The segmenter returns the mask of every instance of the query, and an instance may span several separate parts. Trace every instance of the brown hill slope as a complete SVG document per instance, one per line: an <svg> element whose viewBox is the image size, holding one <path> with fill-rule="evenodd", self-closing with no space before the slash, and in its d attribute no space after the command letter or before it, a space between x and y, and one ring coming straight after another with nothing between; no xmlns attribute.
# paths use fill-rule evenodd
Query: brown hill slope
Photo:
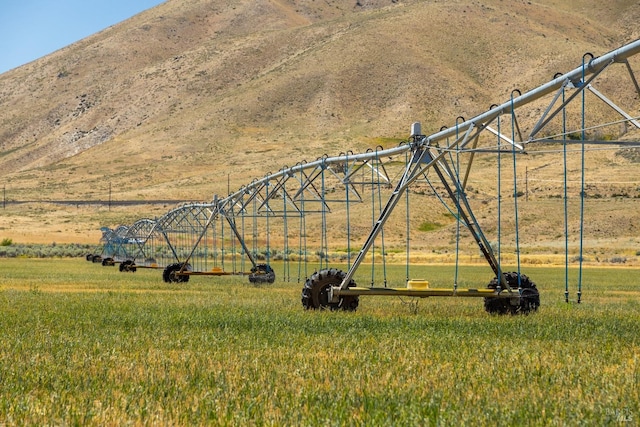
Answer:
<svg viewBox="0 0 640 427"><path fill-rule="evenodd" d="M104 198L109 182L121 199L209 199L213 193L225 194L229 179L233 188L286 164L348 150L358 152L388 139L404 139L410 123L419 119L428 133L460 116L470 117L505 99L514 88L531 89L550 79L557 72L574 68L585 52L603 53L640 36L636 24L640 19L638 0L605 4L594 0L562 1L431 1L361 0L357 1L229 0L225 1L172 0L52 54L0 76L0 178L8 184L12 199Z"/></svg>

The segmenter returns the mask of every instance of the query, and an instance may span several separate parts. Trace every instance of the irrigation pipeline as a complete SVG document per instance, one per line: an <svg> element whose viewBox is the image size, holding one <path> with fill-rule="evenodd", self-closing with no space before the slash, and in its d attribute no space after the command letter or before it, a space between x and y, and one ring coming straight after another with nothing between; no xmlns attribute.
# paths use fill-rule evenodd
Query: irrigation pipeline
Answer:
<svg viewBox="0 0 640 427"><path fill-rule="evenodd" d="M320 253L325 255L328 247L326 232L329 225L327 217L334 205L349 205L366 201L361 192L367 187L371 189L372 227L357 256L352 261L350 243L353 230L348 223L346 227L349 267L339 287L344 292L359 266L372 248L384 250L383 230L388 218L406 193L407 219L409 207L408 188L417 182L428 184L437 197L441 197L428 178L428 172L433 169L439 180L440 188L448 189L448 202L455 208L447 207L464 227L470 231L497 277L502 277L499 248L497 259L474 216L465 193L475 153L507 153L507 147L513 156L513 191L517 200L516 154L525 153L529 145L552 142L567 145L567 112L570 105L581 102L581 140L569 142L582 144L582 152L590 142L585 139L586 124L585 120L586 90L623 120L608 123L622 123L640 128L639 121L595 88L596 81L616 64L624 64L635 93L640 97L640 88L627 58L640 52L640 39L599 57L591 56L589 61L567 73L557 75L549 82L525 93L515 90L507 101L467 120L459 116L454 126L444 127L429 135L423 135L419 123L413 124L410 138L396 147L371 150L358 154L347 152L334 157L324 155L314 161L304 161L257 179L225 197L216 198L210 203L186 204L173 210L155 222L154 227L132 227L114 234L123 241L143 242L137 246L145 253L136 255L150 258L163 247L171 247L172 261L185 263L200 256L199 244L212 240L207 234L211 221L223 217L231 227L243 248L242 255L249 256L249 250L245 243L244 223L246 218L253 225L252 254L256 258L258 243L272 244L273 218L299 218L299 258L304 258L306 270L308 226L306 216L313 213L321 215ZM536 115L540 116L526 137L522 134L520 122ZM562 133L553 127L561 113ZM242 219L242 231L234 229L237 216ZM396 176L392 180L385 165L395 168ZM390 189L387 200L383 200L381 193L382 187ZM597 144L621 144L621 141L597 141ZM468 154L466 164L460 164L461 153ZM331 186L343 186L344 190L332 191ZM260 230L262 225L266 225L266 234L259 235ZM355 215L347 208L348 222ZM500 222L506 219L499 206ZM502 279L504 288L509 290L511 286ZM180 244L175 236L184 233ZM407 255L410 240L407 230ZM539 137L545 134L561 138ZM271 257L271 249L267 247L267 257ZM552 100L545 106L546 98L550 96ZM274 207L278 203L284 203L283 208ZM251 264L256 268L256 261L251 257ZM512 119L501 121L501 116ZM137 229L135 236L130 230ZM504 227L499 222L498 230ZM497 122L497 130L492 127Z"/></svg>
<svg viewBox="0 0 640 427"><path fill-rule="evenodd" d="M567 86L570 82L574 87L584 87L583 76L595 78L613 63L626 63L627 58L640 52L640 39L600 57L594 58L584 67L579 67L570 72L557 77L548 83L493 108L486 112L464 122L440 131L428 136L424 136L416 142L420 145L428 145L432 146L439 141L444 141L466 131L468 136L475 129L481 130L486 127L498 117L507 114L512 115L519 108ZM252 191L264 186L271 180L277 180L287 175L299 173L303 170L315 169L324 165L329 165L351 161L369 161L382 156L393 157L413 149L413 144L406 144L394 148L371 152L333 157L324 157L312 162L297 165L255 181L224 199L222 203L231 203L248 191ZM455 138L455 142L443 149L449 150L463 150L473 138L466 137L462 140ZM544 115L530 134L531 141L542 129L544 124L548 123ZM522 152L524 148L523 144L513 143L514 147ZM636 90L640 93L636 82Z"/></svg>
<svg viewBox="0 0 640 427"><path fill-rule="evenodd" d="M50 204L74 206L92 206L96 205L101 206L129 206L152 205L157 205L174 206L180 203L184 203L184 200L165 199L143 200L87 200L37 200L33 199L25 200L18 200L8 199L3 202L7 205L30 204Z"/></svg>

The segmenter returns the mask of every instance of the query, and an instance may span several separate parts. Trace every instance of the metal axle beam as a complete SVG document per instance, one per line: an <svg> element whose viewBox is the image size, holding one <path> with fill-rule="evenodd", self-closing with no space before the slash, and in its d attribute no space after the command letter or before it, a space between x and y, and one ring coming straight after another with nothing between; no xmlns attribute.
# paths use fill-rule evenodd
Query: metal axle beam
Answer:
<svg viewBox="0 0 640 427"><path fill-rule="evenodd" d="M330 301L336 301L339 297L368 295L373 296L399 296L422 297L471 297L494 298L513 298L518 296L512 294L503 292L501 293L492 289L448 289L444 288L424 289L394 288L372 287L350 287L346 289L342 289L335 287L330 290Z"/></svg>

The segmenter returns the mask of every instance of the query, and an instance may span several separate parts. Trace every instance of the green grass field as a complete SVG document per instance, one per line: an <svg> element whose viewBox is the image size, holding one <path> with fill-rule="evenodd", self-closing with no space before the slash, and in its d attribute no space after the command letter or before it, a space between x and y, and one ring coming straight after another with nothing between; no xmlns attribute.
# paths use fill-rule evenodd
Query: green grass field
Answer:
<svg viewBox="0 0 640 427"><path fill-rule="evenodd" d="M76 259L0 259L0 425L507 425L638 425L640 412L640 270L617 268L583 270L583 302L565 304L563 268L522 268L540 288L542 304L538 312L528 316L489 316L479 299L431 298L420 300L362 296L358 312L306 312L299 301L302 283L277 281L272 285L252 286L242 277L192 277L188 284L164 284L159 270L142 270L129 274ZM442 287L451 282L451 266L416 266L416 274ZM460 269L463 279L480 287L492 278L487 267L471 266ZM388 276L402 282L404 267L390 266ZM571 271L571 299L575 299L575 270Z"/></svg>

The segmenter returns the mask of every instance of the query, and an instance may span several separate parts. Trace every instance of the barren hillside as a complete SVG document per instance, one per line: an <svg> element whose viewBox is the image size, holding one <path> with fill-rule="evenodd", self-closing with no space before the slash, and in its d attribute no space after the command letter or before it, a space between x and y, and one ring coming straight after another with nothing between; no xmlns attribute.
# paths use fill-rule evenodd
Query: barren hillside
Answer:
<svg viewBox="0 0 640 427"><path fill-rule="evenodd" d="M572 70L586 51L601 54L639 37L640 2L627 0L605 3L593 0L504 1L332 0L171 0L36 61L0 75L0 179L10 200L105 199L110 185L119 199L161 199L206 200L287 164L348 150L358 152L385 142L405 139L412 121L421 121L427 133L453 123L457 116L470 117L505 99L515 87L526 91L547 81L557 72ZM15 207L1 220L0 237L17 233L16 240L57 240L96 239L98 225L159 214L165 207L123 211L118 218L113 212L66 212L44 206L38 215Z"/></svg>

